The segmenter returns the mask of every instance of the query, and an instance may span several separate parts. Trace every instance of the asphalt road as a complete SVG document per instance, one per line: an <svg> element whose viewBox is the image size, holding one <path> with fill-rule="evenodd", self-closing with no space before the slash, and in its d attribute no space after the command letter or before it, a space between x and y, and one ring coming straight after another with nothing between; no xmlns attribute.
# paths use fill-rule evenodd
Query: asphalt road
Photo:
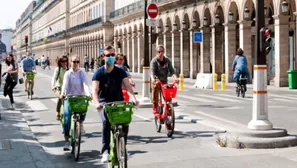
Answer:
<svg viewBox="0 0 297 168"><path fill-rule="evenodd" d="M295 167L297 158L291 156L296 156L297 152L296 148L292 148L272 150L242 150L221 148L215 144L216 137L215 134L220 132L223 127L228 128L233 126L238 128L246 126L251 118L252 110L252 98L249 90L246 98L237 98L232 90L228 91L215 91L203 90L187 87L184 91L179 91L176 101L181 105L175 108L177 114L176 127L177 131L173 138L167 138L164 133L156 133L152 117L151 109L147 108L138 109L135 113L130 129L128 141L129 167L142 168L190 168L207 167L211 168L216 167L236 168L241 167ZM101 148L101 120L94 107L90 106L85 123L86 134L83 138L81 158L77 164L73 159L71 154L62 150L64 143L59 122L55 120L55 109L57 97L51 91L51 77L54 71L38 69L38 73L36 77L35 95L33 100L28 100L26 96L22 85L18 85L15 91L15 95L17 104L17 110L21 111L29 126L47 154L56 167L107 167L100 163L101 156L99 152ZM292 133L297 132L295 120L297 116L294 112L293 107L296 98L290 92L278 93L276 92L274 96L269 95L269 117L273 124L279 127L285 127ZM136 91L141 92L141 79L135 77L136 82ZM4 108L10 107L7 99L1 102ZM186 116L194 118L194 120L181 119ZM89 73L89 81L91 78L91 73ZM289 97L291 98L284 98L279 96Z"/></svg>

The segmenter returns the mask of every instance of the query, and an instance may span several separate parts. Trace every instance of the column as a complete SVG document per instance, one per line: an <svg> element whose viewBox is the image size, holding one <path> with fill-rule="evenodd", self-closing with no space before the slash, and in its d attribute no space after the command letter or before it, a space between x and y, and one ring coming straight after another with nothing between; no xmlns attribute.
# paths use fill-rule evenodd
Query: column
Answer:
<svg viewBox="0 0 297 168"><path fill-rule="evenodd" d="M184 34L184 30L182 29L181 28L180 35L180 74L184 74L184 64L183 66L184 62L184 55L183 50L184 46L183 45L184 43L183 38Z"/></svg>
<svg viewBox="0 0 297 168"><path fill-rule="evenodd" d="M139 29L137 37L137 49L138 47L137 54L137 73L141 73L141 69L140 71L141 65L141 61L142 57L141 59L142 52L141 54L142 49L141 51L141 44L140 46L142 33Z"/></svg>
<svg viewBox="0 0 297 168"><path fill-rule="evenodd" d="M247 59L248 69L249 69L250 79L252 76L252 72L253 68L252 61L252 52L251 35L251 25L252 21L248 21L242 20L237 22L241 25L239 25L240 41L240 48L242 48ZM252 82L252 79L249 81Z"/></svg>
<svg viewBox="0 0 297 168"><path fill-rule="evenodd" d="M135 67L134 69L135 65L135 55L136 57L135 48L136 48L135 43L135 36L136 34L134 30L133 33L133 34L131 38L132 38L132 64L131 69L132 67L132 72L135 73Z"/></svg>
<svg viewBox="0 0 297 168"><path fill-rule="evenodd" d="M127 60L128 65L131 66L130 61L130 33L127 33L126 37L127 43L127 48L126 52ZM131 70L131 67L130 68Z"/></svg>
<svg viewBox="0 0 297 168"><path fill-rule="evenodd" d="M172 48L170 49L172 49L171 54L171 61L173 65L173 68L175 68L175 59L174 61L175 55L174 57L175 53L175 47L174 43L175 45L174 40L175 40L174 36L174 32L172 32L171 35L171 44Z"/></svg>
<svg viewBox="0 0 297 168"><path fill-rule="evenodd" d="M284 87L288 86L288 76L287 72L289 69L289 43L289 16L287 16L277 15L272 17L275 19L275 86L280 87Z"/></svg>
<svg viewBox="0 0 297 168"><path fill-rule="evenodd" d="M201 48L201 53L202 53L200 61L200 73L210 73L210 35L211 31L210 27L203 27L202 26L201 31L203 35L203 44L202 42L200 46Z"/></svg>
<svg viewBox="0 0 297 168"><path fill-rule="evenodd" d="M226 79L226 83L232 82L232 78L233 74L232 69L232 65L234 58L236 54L236 24L234 24L228 23L224 25L225 27L225 69Z"/></svg>
<svg viewBox="0 0 297 168"><path fill-rule="evenodd" d="M190 31L190 43L189 41L190 47L190 79L194 79L194 75L195 75L197 74L193 74L194 65L193 56L193 29L188 30Z"/></svg>

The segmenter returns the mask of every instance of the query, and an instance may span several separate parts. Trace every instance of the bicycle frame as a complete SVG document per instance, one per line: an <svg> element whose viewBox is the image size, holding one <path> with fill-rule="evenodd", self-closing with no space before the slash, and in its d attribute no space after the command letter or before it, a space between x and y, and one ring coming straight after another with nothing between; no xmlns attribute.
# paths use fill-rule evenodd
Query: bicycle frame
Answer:
<svg viewBox="0 0 297 168"><path fill-rule="evenodd" d="M163 95L164 93L162 91L162 87L171 86L175 86L177 85L177 81L175 81L171 84L164 84L159 80L157 80L157 84L161 85L160 86L159 95L159 102L158 102L161 108L163 108L163 109L158 109L159 113L161 110L162 112L160 115L160 119L164 120L162 119L164 119L164 115L166 114L167 115L168 111L168 105L171 104L172 104L172 98L168 99L165 99ZM164 103L163 103L162 99L164 99ZM164 110L162 110L165 109L165 113L165 114L164 114ZM164 107L163 106L164 104Z"/></svg>

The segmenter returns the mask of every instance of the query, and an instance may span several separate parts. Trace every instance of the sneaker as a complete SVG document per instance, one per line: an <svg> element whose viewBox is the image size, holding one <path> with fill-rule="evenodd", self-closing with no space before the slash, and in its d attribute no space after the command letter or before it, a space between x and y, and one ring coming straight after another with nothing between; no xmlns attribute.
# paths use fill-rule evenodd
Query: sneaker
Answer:
<svg viewBox="0 0 297 168"><path fill-rule="evenodd" d="M66 142L63 149L65 150L63 151L69 151L71 146L70 147L70 142Z"/></svg>
<svg viewBox="0 0 297 168"><path fill-rule="evenodd" d="M109 155L107 151L105 151L102 156L101 161L103 163L107 163L109 159Z"/></svg>
<svg viewBox="0 0 297 168"><path fill-rule="evenodd" d="M14 109L16 108L14 102L12 105L11 103L11 108Z"/></svg>

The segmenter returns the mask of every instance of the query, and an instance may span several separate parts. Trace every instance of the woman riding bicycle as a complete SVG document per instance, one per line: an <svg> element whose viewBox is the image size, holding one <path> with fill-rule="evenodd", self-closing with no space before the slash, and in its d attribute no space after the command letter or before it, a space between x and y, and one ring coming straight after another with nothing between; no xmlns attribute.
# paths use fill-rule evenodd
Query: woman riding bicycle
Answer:
<svg viewBox="0 0 297 168"><path fill-rule="evenodd" d="M234 59L232 67L232 71L236 70L235 71L233 77L233 81L235 81L237 85L239 82L240 75L244 75L242 76L248 79L249 82L249 74L247 62L246 56L242 55L244 54L244 51L240 48L238 48L237 53L237 54Z"/></svg>
<svg viewBox="0 0 297 168"><path fill-rule="evenodd" d="M131 77L131 73L130 75L128 68L124 65L124 55L122 53L118 53L115 58L116 60L116 66L124 70L129 78L129 80L130 84L134 85L135 84Z"/></svg>
<svg viewBox="0 0 297 168"><path fill-rule="evenodd" d="M54 72L52 79L52 89L54 92L58 92L58 95L60 96L61 94L61 88L63 84L63 79L65 74L68 69L68 57L66 56L60 56L57 61L57 66ZM59 120L60 120L60 110L62 102L62 99L59 97L56 108L56 119Z"/></svg>
<svg viewBox="0 0 297 168"><path fill-rule="evenodd" d="M75 55L71 57L71 68L66 72L64 76L61 94L61 98L68 95L85 95L90 96L90 92L88 83L86 73L81 70L80 70L79 66L80 60L79 62L79 57ZM64 132L65 142L64 150L70 150L69 135L71 123L71 118L72 114L69 107L69 103L67 99L65 99L64 102L63 106L64 114L64 126L63 124ZM84 132L84 128L82 122L81 124L81 128L82 132ZM81 121L83 122L86 116L82 115Z"/></svg>

